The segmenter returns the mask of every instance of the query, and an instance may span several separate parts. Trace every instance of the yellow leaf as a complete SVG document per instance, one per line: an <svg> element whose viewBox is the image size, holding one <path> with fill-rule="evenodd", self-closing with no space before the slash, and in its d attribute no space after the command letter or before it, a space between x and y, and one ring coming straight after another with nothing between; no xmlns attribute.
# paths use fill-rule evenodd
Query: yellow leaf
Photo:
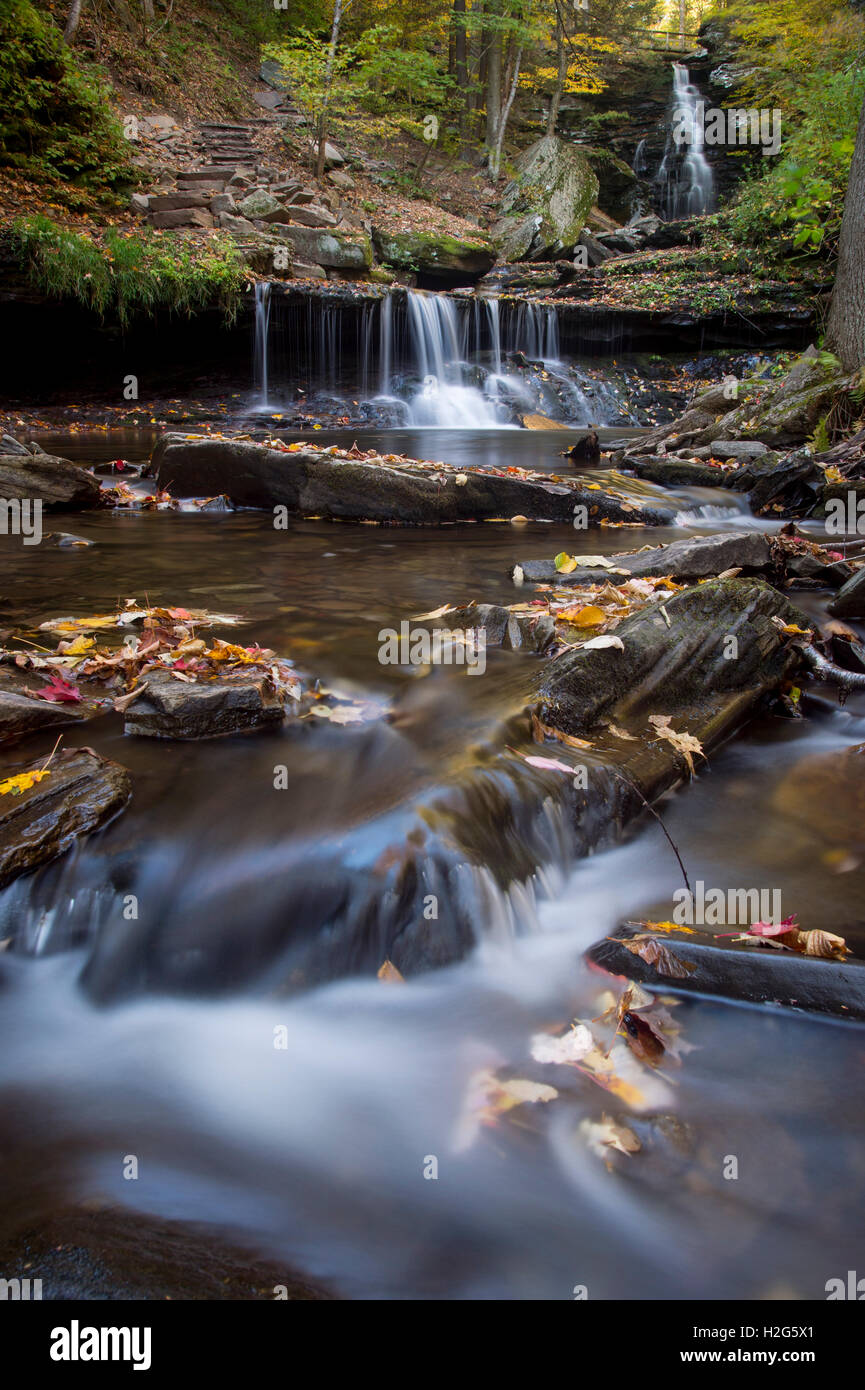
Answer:
<svg viewBox="0 0 865 1390"><path fill-rule="evenodd" d="M558 614L558 618L569 623L581 628L589 628L602 625L606 620L606 616L601 608L595 605L587 605L582 607L566 609Z"/></svg>
<svg viewBox="0 0 865 1390"><path fill-rule="evenodd" d="M405 981L402 975L389 959L385 959L377 973L377 978L383 982L392 983L404 983Z"/></svg>
<svg viewBox="0 0 865 1390"><path fill-rule="evenodd" d="M8 794L19 795L30 788L44 778L50 775L50 771L46 769L40 769L27 772L8 778L0 782L0 794Z"/></svg>
<svg viewBox="0 0 865 1390"><path fill-rule="evenodd" d="M560 552L555 558L554 563L557 571L567 574L573 572L577 567L578 562L576 558L567 554L566 552Z"/></svg>

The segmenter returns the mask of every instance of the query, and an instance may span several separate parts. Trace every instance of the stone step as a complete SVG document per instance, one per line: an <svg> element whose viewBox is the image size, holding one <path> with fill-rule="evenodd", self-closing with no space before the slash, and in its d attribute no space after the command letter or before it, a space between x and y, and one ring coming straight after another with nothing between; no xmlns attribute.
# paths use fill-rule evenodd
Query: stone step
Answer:
<svg viewBox="0 0 865 1390"><path fill-rule="evenodd" d="M188 182L205 182L215 179L227 179L231 177L237 172L236 165L232 162L225 164L206 166L196 169L176 169L176 176Z"/></svg>

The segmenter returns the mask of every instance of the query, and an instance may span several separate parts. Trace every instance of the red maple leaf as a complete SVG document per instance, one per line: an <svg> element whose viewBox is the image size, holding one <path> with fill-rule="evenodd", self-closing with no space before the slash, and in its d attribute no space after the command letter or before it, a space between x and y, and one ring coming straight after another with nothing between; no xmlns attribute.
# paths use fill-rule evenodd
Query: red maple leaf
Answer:
<svg viewBox="0 0 865 1390"><path fill-rule="evenodd" d="M51 702L62 702L75 703L80 702L82 698L78 687L71 684L58 674L51 674L49 678L50 684L33 693L38 697Z"/></svg>

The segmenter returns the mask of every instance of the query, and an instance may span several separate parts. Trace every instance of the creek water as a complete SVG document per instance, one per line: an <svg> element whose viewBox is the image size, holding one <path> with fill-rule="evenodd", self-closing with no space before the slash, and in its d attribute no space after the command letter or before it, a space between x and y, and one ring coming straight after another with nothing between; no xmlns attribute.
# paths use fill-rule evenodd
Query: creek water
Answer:
<svg viewBox="0 0 865 1390"><path fill-rule="evenodd" d="M61 521L94 546L56 551L0 536L1 625L109 610L126 596L242 614L241 641L269 646L370 705L368 724L183 745L125 738L117 716L67 734L130 767L136 792L125 814L64 859L0 893L0 1033L4 1235L76 1202L102 1203L205 1226L350 1298L570 1299L581 1284L592 1298L823 1298L825 1282L860 1264L865 1167L862 1120L865 1031L792 1012L688 998L674 1008L691 1050L681 1068L649 1077L646 1107L637 1114L578 1074L564 1101L459 1144L459 1121L472 1074L486 1065L524 1076L530 1034L556 1021L597 1016L605 978L584 963L582 952L626 917L669 917L680 870L656 821L636 826L627 841L574 864L563 848L508 894L488 884L473 951L465 961L396 986L352 976L352 953L336 917L321 927L346 978L293 981L283 968L331 857L367 864L387 850L405 804L472 759L471 745L511 707L529 656L500 653L477 681L454 669L426 678L378 663L378 630L450 601L514 601L512 562L570 552L608 553L693 532L757 524L730 494L681 489L679 526L660 531L493 525L416 530L297 521L277 532L267 514L104 513ZM833 760L865 739L865 699L853 698L842 711L825 696L799 721L761 716L660 810L692 878L714 885L779 887L785 911L864 943L861 801ZM515 430L358 434L358 443L458 463L548 465L568 436ZM149 437L76 434L39 441L63 455L88 461L147 456ZM626 1118L644 1149L608 1168L585 1144L578 1125L606 1114ZM124 892L138 896L137 944L170 961L158 984L126 955L118 902ZM233 943L221 973L190 989L202 943L217 935ZM243 955L263 915L271 924L267 958ZM4 775L43 747L37 740L1 754ZM410 714L395 730L374 715L401 706ZM274 765L289 767L289 790L273 791ZM124 1155L139 1157L138 1180L123 1180ZM478 825L479 839L496 839L498 826ZM438 1158L438 1179L423 1177L430 1156ZM729 1156L738 1159L738 1178L723 1177ZM296 885L311 881L308 910ZM659 491L629 479L640 497Z"/></svg>

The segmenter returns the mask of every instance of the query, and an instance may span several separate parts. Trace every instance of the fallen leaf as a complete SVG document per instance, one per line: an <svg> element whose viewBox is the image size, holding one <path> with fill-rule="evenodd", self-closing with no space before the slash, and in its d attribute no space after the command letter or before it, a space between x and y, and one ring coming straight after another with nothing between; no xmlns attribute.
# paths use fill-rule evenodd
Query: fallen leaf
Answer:
<svg viewBox="0 0 865 1390"><path fill-rule="evenodd" d="M579 1125L579 1131L585 1140L590 1150L598 1156L608 1160L608 1150L613 1149L627 1155L639 1152L641 1148L640 1141L631 1129L614 1121L604 1114L599 1122L584 1118Z"/></svg>
<svg viewBox="0 0 865 1390"><path fill-rule="evenodd" d="M686 978L697 970L696 964L681 959L666 945L645 934L639 934L628 940L609 938L617 940L619 945L655 968L659 974L675 978Z"/></svg>
<svg viewBox="0 0 865 1390"><path fill-rule="evenodd" d="M6 794L19 795L46 777L50 775L50 769L38 769L16 775L0 782L0 794Z"/></svg>
<svg viewBox="0 0 865 1390"><path fill-rule="evenodd" d="M581 628L596 627L606 622L606 615L602 609L595 605L586 605L582 607L569 608L556 614L556 618Z"/></svg>
<svg viewBox="0 0 865 1390"><path fill-rule="evenodd" d="M47 701L57 703L79 703L82 699L79 688L67 682L61 675L55 673L48 676L50 684L32 693L36 696Z"/></svg>
<svg viewBox="0 0 865 1390"><path fill-rule="evenodd" d="M404 978L398 969L394 966L390 960L386 958L377 972L377 978L382 981L389 983L405 983Z"/></svg>
<svg viewBox="0 0 865 1390"><path fill-rule="evenodd" d="M532 731L535 742L542 743L546 737L557 741L568 747L581 750L593 747L590 741L568 734L542 722L537 714L533 713L531 717Z"/></svg>
<svg viewBox="0 0 865 1390"><path fill-rule="evenodd" d="M536 755L521 755L528 764L542 770L553 770L561 772L571 777L575 776L575 769L561 761L554 759Z"/></svg>
<svg viewBox="0 0 865 1390"><path fill-rule="evenodd" d="M620 638L612 635L601 635L580 644L580 650L592 649L613 648L619 649L624 651L624 644Z"/></svg>
<svg viewBox="0 0 865 1390"><path fill-rule="evenodd" d="M693 777L695 773L693 754L704 756L703 747L699 740L687 732L675 730L670 727L671 716L659 715L651 715L648 722L655 728L657 736L666 740L682 755Z"/></svg>

